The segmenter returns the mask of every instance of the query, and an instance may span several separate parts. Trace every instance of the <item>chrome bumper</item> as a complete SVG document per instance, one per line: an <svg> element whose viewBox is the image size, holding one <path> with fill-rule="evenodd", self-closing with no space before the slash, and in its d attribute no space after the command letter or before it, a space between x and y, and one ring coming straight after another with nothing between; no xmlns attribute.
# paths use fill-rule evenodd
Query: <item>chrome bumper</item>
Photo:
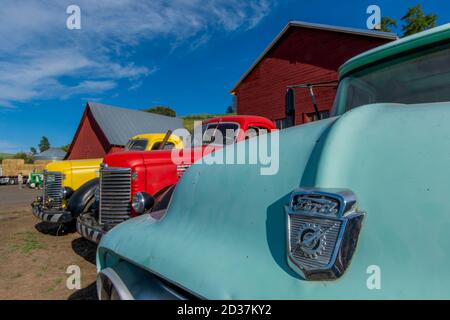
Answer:
<svg viewBox="0 0 450 320"><path fill-rule="evenodd" d="M36 201L31 204L32 206L32 211L33 215L43 221L51 223L60 224L67 223L73 220L73 216L72 216L71 212L62 210L51 210L44 208L40 202Z"/></svg>
<svg viewBox="0 0 450 320"><path fill-rule="evenodd" d="M93 242L98 244L103 236L106 232L103 226L99 224L91 214L87 213L86 214L82 214L77 218L76 225L77 232L82 236L87 239Z"/></svg>
<svg viewBox="0 0 450 320"><path fill-rule="evenodd" d="M165 281L155 275L125 262L121 262L113 268L105 268L98 273L97 280L97 292L99 300L185 300L189 298L171 286Z"/></svg>

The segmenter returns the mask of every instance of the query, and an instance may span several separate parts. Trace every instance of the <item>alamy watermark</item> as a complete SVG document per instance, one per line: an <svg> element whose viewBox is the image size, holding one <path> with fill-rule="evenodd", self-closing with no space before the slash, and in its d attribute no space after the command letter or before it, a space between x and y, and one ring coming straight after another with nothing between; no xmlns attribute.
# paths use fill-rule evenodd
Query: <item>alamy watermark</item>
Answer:
<svg viewBox="0 0 450 320"><path fill-rule="evenodd" d="M69 275L66 280L66 286L69 290L73 290L77 289L77 290L81 289L81 270L79 266L75 265L71 265L67 267L66 272Z"/></svg>
<svg viewBox="0 0 450 320"><path fill-rule="evenodd" d="M370 265L369 267L368 265L366 272L369 276L366 281L366 285L369 290L380 290L381 288L381 268L377 265Z"/></svg>
<svg viewBox="0 0 450 320"><path fill-rule="evenodd" d="M196 122L192 136L186 129L177 129L173 133L183 139L185 149L172 149L171 158L173 163L177 165L190 165L194 163L199 163L209 165L259 165L260 175L274 175L278 173L279 167L279 133L276 129L269 134L266 129L251 128L245 131L239 128L234 128L216 127L206 129L202 127L201 122ZM246 140L248 141L237 146L235 142Z"/></svg>
<svg viewBox="0 0 450 320"><path fill-rule="evenodd" d="M367 28L371 30L376 29L378 30L381 29L381 8L377 5L371 5L367 7L366 13L371 15L367 18L366 24Z"/></svg>
<svg viewBox="0 0 450 320"><path fill-rule="evenodd" d="M77 5L69 5L66 10L66 13L69 15L66 20L66 25L67 29L72 30L77 30L81 29L81 10L79 6Z"/></svg>

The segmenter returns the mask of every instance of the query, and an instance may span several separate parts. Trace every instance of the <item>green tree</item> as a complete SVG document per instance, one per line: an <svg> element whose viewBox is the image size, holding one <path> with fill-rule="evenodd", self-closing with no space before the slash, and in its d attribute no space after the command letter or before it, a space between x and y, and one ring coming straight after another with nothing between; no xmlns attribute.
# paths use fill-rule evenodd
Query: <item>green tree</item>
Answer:
<svg viewBox="0 0 450 320"><path fill-rule="evenodd" d="M59 148L66 152L68 152L71 144L66 144L68 145L65 145Z"/></svg>
<svg viewBox="0 0 450 320"><path fill-rule="evenodd" d="M381 22L380 31L388 32L392 32L392 29L397 27L397 22L393 18L386 16L381 19Z"/></svg>
<svg viewBox="0 0 450 320"><path fill-rule="evenodd" d="M32 147L31 146L30 151L34 156L37 152L36 148Z"/></svg>
<svg viewBox="0 0 450 320"><path fill-rule="evenodd" d="M226 114L230 114L235 113L235 112L232 106L228 106L226 110Z"/></svg>
<svg viewBox="0 0 450 320"><path fill-rule="evenodd" d="M146 112L158 114L172 117L176 117L176 112L172 109L170 107L162 106L157 106L144 110Z"/></svg>
<svg viewBox="0 0 450 320"><path fill-rule="evenodd" d="M416 6L409 8L406 14L400 19L405 22L402 27L403 33L403 37L410 35L432 28L436 26L437 19L437 15L431 13L426 15L423 10L420 4L416 5Z"/></svg>
<svg viewBox="0 0 450 320"><path fill-rule="evenodd" d="M22 159L26 162L25 163L29 164L33 163L33 158L28 154L24 152L19 152L14 155L14 159Z"/></svg>
<svg viewBox="0 0 450 320"><path fill-rule="evenodd" d="M43 136L40 141L39 145L38 145L40 152L43 152L49 149L50 148L50 144L48 138L45 136Z"/></svg>

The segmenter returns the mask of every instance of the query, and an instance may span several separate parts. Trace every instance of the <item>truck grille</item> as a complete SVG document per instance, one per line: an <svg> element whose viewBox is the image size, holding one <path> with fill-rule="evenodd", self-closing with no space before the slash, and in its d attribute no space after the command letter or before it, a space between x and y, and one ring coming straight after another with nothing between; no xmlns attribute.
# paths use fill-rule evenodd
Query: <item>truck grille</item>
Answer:
<svg viewBox="0 0 450 320"><path fill-rule="evenodd" d="M59 209L61 208L62 198L61 192L62 186L63 174L60 172L52 172L44 171L44 192L43 199L45 205L51 208Z"/></svg>
<svg viewBox="0 0 450 320"><path fill-rule="evenodd" d="M100 191L99 214L99 223L111 226L118 224L126 220L130 217L131 207L130 199L131 195L131 168L116 168L104 167L100 169Z"/></svg>

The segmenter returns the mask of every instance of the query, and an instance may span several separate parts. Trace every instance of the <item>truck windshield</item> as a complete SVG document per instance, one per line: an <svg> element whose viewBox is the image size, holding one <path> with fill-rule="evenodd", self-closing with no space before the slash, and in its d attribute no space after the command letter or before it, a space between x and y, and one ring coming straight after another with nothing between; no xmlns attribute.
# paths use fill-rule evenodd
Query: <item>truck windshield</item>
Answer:
<svg viewBox="0 0 450 320"><path fill-rule="evenodd" d="M134 139L136 140L130 139L125 147L125 150L128 151L142 151L146 150L147 144L148 144L148 140L146 139Z"/></svg>
<svg viewBox="0 0 450 320"><path fill-rule="evenodd" d="M450 44L447 43L430 49L417 51L413 53L407 54L356 72L345 77L340 82L334 106L335 114L340 114L359 106L375 103L393 103L412 104L450 101Z"/></svg>
<svg viewBox="0 0 450 320"><path fill-rule="evenodd" d="M208 145L208 144L221 145L226 145L235 143L239 127L239 124L230 122L225 123L211 123L202 126L202 136L200 141L199 137L194 136L192 143L193 146Z"/></svg>

